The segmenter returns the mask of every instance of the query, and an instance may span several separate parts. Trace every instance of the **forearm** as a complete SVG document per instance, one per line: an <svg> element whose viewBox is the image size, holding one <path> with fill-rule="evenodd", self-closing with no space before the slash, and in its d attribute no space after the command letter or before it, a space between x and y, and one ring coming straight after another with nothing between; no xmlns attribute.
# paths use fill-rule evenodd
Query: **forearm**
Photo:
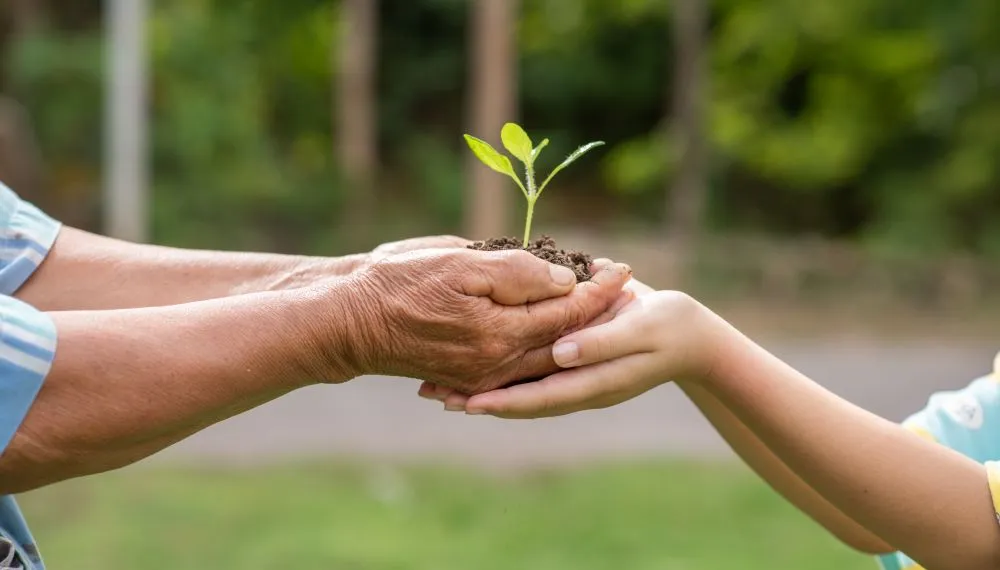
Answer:
<svg viewBox="0 0 1000 570"><path fill-rule="evenodd" d="M268 254L187 250L125 242L64 227L43 264L16 294L18 298L44 311L114 309L173 305L252 292L283 290L313 284L323 279L348 274L364 264L364 255L329 258Z"/></svg>
<svg viewBox="0 0 1000 570"><path fill-rule="evenodd" d="M860 551L873 554L892 552L894 549L874 534L843 513L808 485L763 444L760 439L711 393L698 385L690 382L678 382L680 387L737 455L778 493L846 544Z"/></svg>
<svg viewBox="0 0 1000 570"><path fill-rule="evenodd" d="M330 302L317 307L314 296L299 292L255 294L164 308L51 313L59 334L55 360L47 379L16 435L0 459L0 493L19 492L69 478L117 468L147 456L207 426L300 387L325 371L310 368L308 355L316 354L315 320L321 313L326 322L343 322L344 337L324 332L328 346L347 346L348 315L346 309Z"/></svg>
<svg viewBox="0 0 1000 570"><path fill-rule="evenodd" d="M912 435L907 430L847 402L815 384L735 331L730 331L720 346L724 346L711 376L705 380L705 387L739 418L783 463L839 510L929 569L985 569L1000 566L1000 536L984 467L955 452Z"/></svg>

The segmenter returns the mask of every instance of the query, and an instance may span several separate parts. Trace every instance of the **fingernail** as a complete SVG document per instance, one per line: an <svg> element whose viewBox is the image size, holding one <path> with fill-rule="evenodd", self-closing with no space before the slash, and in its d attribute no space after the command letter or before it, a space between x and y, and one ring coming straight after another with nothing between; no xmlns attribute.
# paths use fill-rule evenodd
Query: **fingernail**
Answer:
<svg viewBox="0 0 1000 570"><path fill-rule="evenodd" d="M553 358L558 365L564 367L572 364L579 358L579 350L577 344L572 342L557 343L553 348Z"/></svg>
<svg viewBox="0 0 1000 570"><path fill-rule="evenodd" d="M471 410L467 410L466 413L468 415L485 415L485 411L480 409L473 409Z"/></svg>
<svg viewBox="0 0 1000 570"><path fill-rule="evenodd" d="M550 274L554 283L560 286L564 286L572 284L576 282L576 274L570 269L561 265L550 264Z"/></svg>
<svg viewBox="0 0 1000 570"><path fill-rule="evenodd" d="M446 402L444 406L445 411L455 412L464 410L464 406L457 404L450 403Z"/></svg>

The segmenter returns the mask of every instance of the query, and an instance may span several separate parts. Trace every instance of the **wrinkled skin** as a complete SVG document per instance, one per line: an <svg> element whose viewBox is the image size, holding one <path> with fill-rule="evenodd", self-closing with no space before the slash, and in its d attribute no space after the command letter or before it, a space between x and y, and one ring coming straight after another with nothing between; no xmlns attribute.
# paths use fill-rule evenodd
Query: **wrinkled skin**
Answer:
<svg viewBox="0 0 1000 570"><path fill-rule="evenodd" d="M468 394L477 394L520 381L545 376L558 370L551 356L551 345L567 331L574 330L607 311L620 294L632 271L625 265L608 264L599 269L592 281L576 285L571 271L549 264L524 251L481 252L465 249L424 249L399 255L389 255L355 275L349 300L354 321L353 353L347 361L349 378L367 373L418 378ZM552 271L561 272L562 279L555 279Z"/></svg>
<svg viewBox="0 0 1000 570"><path fill-rule="evenodd" d="M517 416L506 409L516 407L512 400L523 409L519 410L522 418L543 417L554 415L562 415L561 409L558 414L548 392L549 385L553 383L551 376L527 386L515 386L496 390L477 396L472 401L474 405L485 402L489 405L469 408L470 397L449 387L431 382L422 382L417 395L425 399L441 401L445 406L445 410L481 414L491 414L499 417L512 418ZM650 287L632 277L620 292L616 300L603 312L582 326L567 330L567 334L600 326L610 322L628 309L639 298L655 292ZM581 398L585 401L583 409L607 406L598 406L588 398ZM611 264L611 260L597 259L595 265L601 267Z"/></svg>
<svg viewBox="0 0 1000 570"><path fill-rule="evenodd" d="M368 254L368 265L380 262L392 256L415 251L430 249L447 249L462 248L472 244L473 242L464 238L450 235L440 235L411 238L382 244Z"/></svg>

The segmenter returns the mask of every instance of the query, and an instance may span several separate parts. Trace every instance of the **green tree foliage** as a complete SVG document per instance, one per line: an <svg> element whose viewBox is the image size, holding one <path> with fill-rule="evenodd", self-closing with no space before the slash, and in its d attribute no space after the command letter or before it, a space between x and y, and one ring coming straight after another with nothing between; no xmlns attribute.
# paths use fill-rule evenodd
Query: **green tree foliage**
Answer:
<svg viewBox="0 0 1000 570"><path fill-rule="evenodd" d="M819 233L893 249L1000 251L1000 130L1000 4L993 0L853 0L805 3L788 0L712 0L709 123L713 153L710 225L716 230L746 230L788 235ZM171 242L291 249L325 246L336 238L332 226L341 195L332 148L331 52L339 2L247 0L175 0L153 3L151 44L157 238ZM519 26L521 122L540 138L552 139L552 155L568 155L574 140L608 140L608 152L571 172L574 190L552 201L576 198L624 207L627 214L656 223L673 166L668 136L673 63L669 3L658 0L522 0ZM381 2L379 50L379 113L385 211L430 218L426 231L456 228L461 192L466 103L468 2L461 0ZM29 107L42 144L51 185L91 184L96 201L100 167L101 57L99 4L61 16L62 5L50 3L52 27L4 50L7 87Z"/></svg>

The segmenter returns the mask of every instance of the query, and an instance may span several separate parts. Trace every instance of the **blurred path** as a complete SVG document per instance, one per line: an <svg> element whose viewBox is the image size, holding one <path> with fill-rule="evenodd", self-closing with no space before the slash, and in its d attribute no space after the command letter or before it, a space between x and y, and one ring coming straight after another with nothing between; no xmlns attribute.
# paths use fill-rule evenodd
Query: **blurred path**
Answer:
<svg viewBox="0 0 1000 570"><path fill-rule="evenodd" d="M326 456L374 458L388 460L441 460L504 467L669 454L724 457L730 452L674 386L665 387L616 408L549 420L513 422L443 413L437 403L416 399L417 382L394 378L367 378L341 386L326 386L307 389L206 430L151 459L150 463L175 462L255 463ZM868 341L765 343L768 348L833 391L887 418L898 420L922 407L931 391L960 387L989 370L997 347L988 345L948 345L938 341L880 344Z"/></svg>

